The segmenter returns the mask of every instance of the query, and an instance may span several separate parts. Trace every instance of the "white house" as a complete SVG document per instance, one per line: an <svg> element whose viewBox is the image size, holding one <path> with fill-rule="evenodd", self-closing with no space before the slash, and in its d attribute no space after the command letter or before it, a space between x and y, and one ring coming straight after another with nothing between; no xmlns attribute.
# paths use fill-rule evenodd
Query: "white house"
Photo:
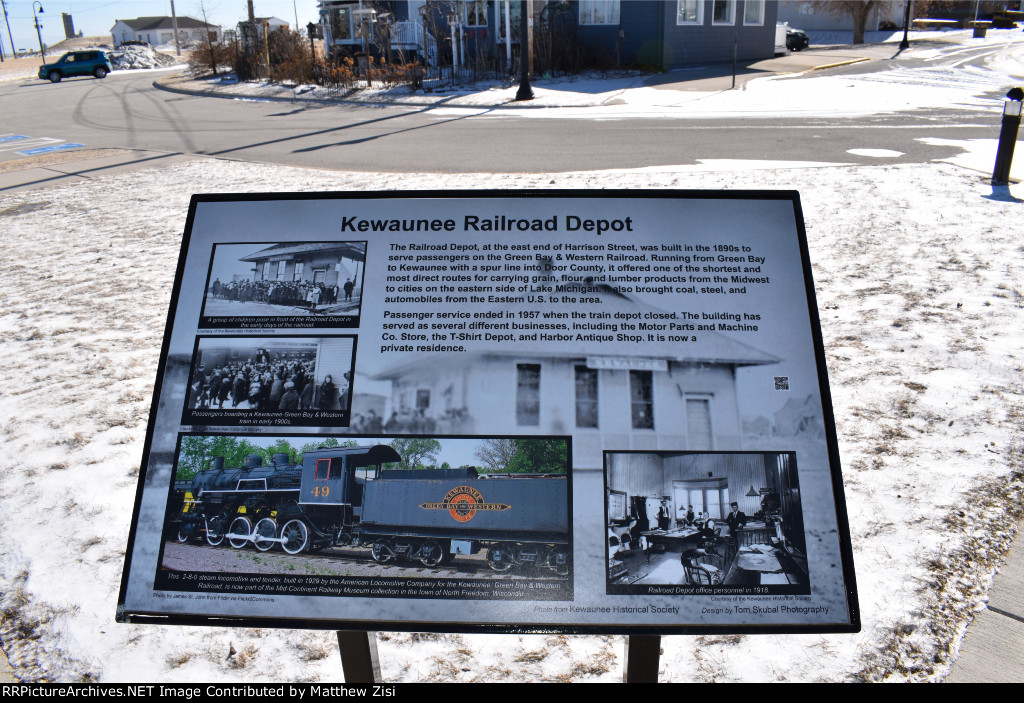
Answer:
<svg viewBox="0 0 1024 703"><path fill-rule="evenodd" d="M288 22L282 19L275 17L256 17L255 22L258 27L268 26L271 32L281 29L287 30L291 27Z"/></svg>
<svg viewBox="0 0 1024 703"><path fill-rule="evenodd" d="M130 41L140 41L155 45L168 44L174 42L174 20L168 16L153 16L132 19L116 20L110 31L115 45ZM186 16L178 16L177 21L178 34L180 42L205 42L208 38L215 42L220 41L222 34L221 28Z"/></svg>

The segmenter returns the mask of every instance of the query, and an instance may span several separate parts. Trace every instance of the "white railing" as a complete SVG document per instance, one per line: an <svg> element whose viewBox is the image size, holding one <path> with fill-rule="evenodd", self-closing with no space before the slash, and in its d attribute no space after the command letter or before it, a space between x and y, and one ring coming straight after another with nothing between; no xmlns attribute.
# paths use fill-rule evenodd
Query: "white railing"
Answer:
<svg viewBox="0 0 1024 703"><path fill-rule="evenodd" d="M393 46L400 46L404 48L413 48L419 50L424 49L424 29L421 23L413 21L402 21L391 24L391 38Z"/></svg>
<svg viewBox="0 0 1024 703"><path fill-rule="evenodd" d="M422 23L414 21L400 21L391 25L391 44L393 48L413 49L425 56L427 65L437 65L437 44L435 39L430 33L425 31Z"/></svg>

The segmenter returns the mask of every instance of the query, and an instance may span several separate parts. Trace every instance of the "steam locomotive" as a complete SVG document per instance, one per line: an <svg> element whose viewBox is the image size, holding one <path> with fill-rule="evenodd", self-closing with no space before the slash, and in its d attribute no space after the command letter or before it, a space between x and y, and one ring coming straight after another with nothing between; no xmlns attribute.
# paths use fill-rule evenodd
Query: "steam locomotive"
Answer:
<svg viewBox="0 0 1024 703"><path fill-rule="evenodd" d="M222 458L215 459L213 468L199 473L190 481L175 481L168 512L170 533L183 543L200 539L215 547L226 542L236 550L251 546L263 552L279 547L288 554L314 552L336 546L369 547L372 558L382 564L401 558L414 559L429 567L449 562L458 554L476 554L485 549L489 567L500 573L527 564L567 576L572 563L568 535L568 483L565 476L508 475L498 478L472 469L382 470L382 464L402 461L396 450L386 445L358 447L330 447L304 452L302 464L289 464L289 454L274 454L272 465L264 465L260 455L248 456L243 467L226 469Z"/></svg>

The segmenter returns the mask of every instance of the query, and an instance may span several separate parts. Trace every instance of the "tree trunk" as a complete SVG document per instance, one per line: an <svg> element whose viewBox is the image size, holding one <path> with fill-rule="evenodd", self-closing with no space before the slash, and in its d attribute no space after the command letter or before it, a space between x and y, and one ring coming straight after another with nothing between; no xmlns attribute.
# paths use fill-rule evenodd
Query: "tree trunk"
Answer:
<svg viewBox="0 0 1024 703"><path fill-rule="evenodd" d="M866 26L874 2L854 2L851 8L851 14L853 21L853 45L863 44Z"/></svg>

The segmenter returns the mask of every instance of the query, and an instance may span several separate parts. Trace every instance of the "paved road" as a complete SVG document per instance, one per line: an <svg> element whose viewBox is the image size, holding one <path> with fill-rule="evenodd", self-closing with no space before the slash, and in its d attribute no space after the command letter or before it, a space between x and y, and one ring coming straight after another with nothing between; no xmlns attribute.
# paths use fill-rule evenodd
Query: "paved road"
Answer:
<svg viewBox="0 0 1024 703"><path fill-rule="evenodd" d="M472 172L477 171L541 172L695 164L702 159L755 159L878 164L877 156L851 154L849 150L885 149L904 153L887 163L923 162L957 155L958 147L929 145L914 140L922 136L958 140L992 138L998 133L999 116L970 109L935 109L859 118L816 117L681 119L532 119L497 109L451 111L417 107L304 104L233 100L167 93L153 88L154 74L115 73L104 80L74 79L55 84L34 81L0 84L0 108L5 115L4 133L62 140L88 148L120 147L334 169L374 171ZM878 81L977 82L978 89L992 88L963 68L980 64L996 49L951 47L939 51L939 56L915 61L891 57L828 70ZM672 73L658 88L684 90L686 73L681 84L672 86ZM0 160L22 156L0 143Z"/></svg>

